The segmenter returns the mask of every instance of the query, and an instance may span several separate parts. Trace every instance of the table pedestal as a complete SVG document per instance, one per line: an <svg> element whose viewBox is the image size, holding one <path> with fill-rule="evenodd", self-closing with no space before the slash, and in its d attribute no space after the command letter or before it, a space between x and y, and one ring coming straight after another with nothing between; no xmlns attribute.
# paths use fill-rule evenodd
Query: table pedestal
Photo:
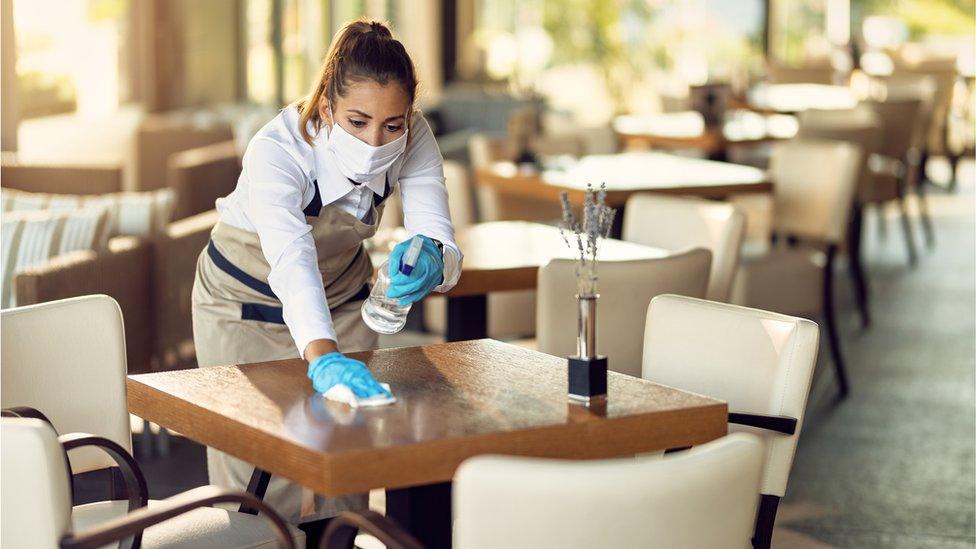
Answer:
<svg viewBox="0 0 976 549"><path fill-rule="evenodd" d="M487 314L487 296L482 294L447 298L447 323L446 338L447 342L487 338Z"/></svg>
<svg viewBox="0 0 976 549"><path fill-rule="evenodd" d="M450 481L434 484L386 490L386 516L392 519L407 530L426 547L433 549L450 548L452 544L452 530L451 501L452 485Z"/></svg>

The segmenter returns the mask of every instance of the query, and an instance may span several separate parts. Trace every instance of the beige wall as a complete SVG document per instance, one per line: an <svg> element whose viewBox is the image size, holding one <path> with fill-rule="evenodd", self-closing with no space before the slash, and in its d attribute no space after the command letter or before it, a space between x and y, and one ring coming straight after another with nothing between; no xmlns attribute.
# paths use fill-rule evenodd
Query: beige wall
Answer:
<svg viewBox="0 0 976 549"><path fill-rule="evenodd" d="M443 85L443 77L440 58L441 44L441 13L439 0L399 0L397 7L397 17L396 34L410 54L416 66L421 84L421 104L437 99L440 95Z"/></svg>
<svg viewBox="0 0 976 549"><path fill-rule="evenodd" d="M12 5L14 0L0 0L0 46L0 102L0 149L7 151L17 151L18 111L16 68L14 31Z"/></svg>
<svg viewBox="0 0 976 549"><path fill-rule="evenodd" d="M237 99L238 68L237 64L238 2L234 0L183 0L183 11L180 17L184 27L182 31L184 83L180 100L182 107L217 102L231 102Z"/></svg>

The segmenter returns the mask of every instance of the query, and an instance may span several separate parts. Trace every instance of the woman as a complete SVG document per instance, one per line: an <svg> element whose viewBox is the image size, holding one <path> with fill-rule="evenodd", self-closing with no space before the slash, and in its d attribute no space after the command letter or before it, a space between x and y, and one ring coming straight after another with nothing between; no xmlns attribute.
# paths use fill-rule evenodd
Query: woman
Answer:
<svg viewBox="0 0 976 549"><path fill-rule="evenodd" d="M336 36L311 94L282 111L249 141L236 189L215 204L220 215L207 248L199 256L192 299L194 338L200 367L303 357L309 364L308 375L315 390L322 392L341 382L363 397L385 392L363 363L343 353L375 349L378 336L363 324L359 309L367 296L373 268L362 242L374 234L386 200L399 186L407 231L423 237L424 245L416 267L407 276L394 271L409 242L400 242L391 255L391 285L387 295L407 304L420 300L432 290L445 291L457 282L462 256L454 241L440 153L427 122L413 109L417 86L414 67L404 48L382 23L358 21L347 24ZM292 523L303 523L366 507L366 494L326 499L273 475L265 499ZM208 447L208 464L211 483L245 489L254 467Z"/></svg>

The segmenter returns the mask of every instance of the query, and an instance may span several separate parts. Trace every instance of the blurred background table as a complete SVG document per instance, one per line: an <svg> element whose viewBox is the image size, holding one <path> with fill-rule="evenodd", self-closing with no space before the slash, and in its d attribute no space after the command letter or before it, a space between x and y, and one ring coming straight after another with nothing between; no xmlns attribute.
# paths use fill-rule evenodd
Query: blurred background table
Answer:
<svg viewBox="0 0 976 549"><path fill-rule="evenodd" d="M558 202L561 192L567 192L571 203L578 207L582 205L587 185L598 188L602 182L607 184L606 203L618 209L610 235L618 239L621 234L625 205L629 197L639 192L652 192L712 199L723 199L735 194L750 193L771 193L773 184L762 170L749 166L680 156L658 152L630 152L621 154L592 155L551 165L542 171L517 165L511 162L497 162L475 171L475 185L492 187L497 192L511 197Z"/></svg>
<svg viewBox="0 0 976 549"><path fill-rule="evenodd" d="M459 341L487 337L487 294L493 292L536 289L538 269L554 258L574 258L574 250L569 249L556 227L530 222L485 222L458 229L455 239L465 256L461 276L456 286L446 294L448 299L446 341ZM617 261L663 257L669 253L665 250L607 238L601 245L599 258L603 261ZM405 239L408 235L403 228L374 236L380 247L370 253L374 265L380 265L386 259L386 243L394 243Z"/></svg>
<svg viewBox="0 0 976 549"><path fill-rule="evenodd" d="M727 112L724 122L719 126L707 126L701 114L694 111L686 111L653 115L625 115L616 117L613 122L613 129L624 150L654 149L696 149L712 160L726 160L729 146L748 146L793 138L797 134L798 125L795 117L789 115L763 114L744 109Z"/></svg>
<svg viewBox="0 0 976 549"><path fill-rule="evenodd" d="M854 108L859 101L850 87L821 84L805 83L791 83L789 84L765 84L754 87L746 93L745 106L758 112L791 114L813 109L824 110L838 110Z"/></svg>
<svg viewBox="0 0 976 549"><path fill-rule="evenodd" d="M126 380L130 412L323 494L334 496L387 488L387 513L431 547L451 546L451 478L464 459L486 453L573 459L607 458L702 444L727 434L727 405L723 402L610 371L607 401L584 406L568 403L566 360L492 340L481 340L351 354L367 363L379 381L389 383L398 402L381 408L359 409L327 401L307 382L305 362L300 359L135 375Z"/></svg>

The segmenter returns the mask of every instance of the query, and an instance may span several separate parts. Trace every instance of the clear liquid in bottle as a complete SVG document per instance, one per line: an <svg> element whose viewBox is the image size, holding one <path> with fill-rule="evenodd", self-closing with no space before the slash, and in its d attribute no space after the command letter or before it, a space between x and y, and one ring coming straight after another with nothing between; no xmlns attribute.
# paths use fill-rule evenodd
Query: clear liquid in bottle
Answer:
<svg viewBox="0 0 976 549"><path fill-rule="evenodd" d="M384 262L380 268L368 299L365 300L361 308L361 315L368 327L380 334L393 334L402 330L405 324L411 305L401 306L398 299L389 298L385 296L390 284L390 279L388 269L388 262Z"/></svg>

